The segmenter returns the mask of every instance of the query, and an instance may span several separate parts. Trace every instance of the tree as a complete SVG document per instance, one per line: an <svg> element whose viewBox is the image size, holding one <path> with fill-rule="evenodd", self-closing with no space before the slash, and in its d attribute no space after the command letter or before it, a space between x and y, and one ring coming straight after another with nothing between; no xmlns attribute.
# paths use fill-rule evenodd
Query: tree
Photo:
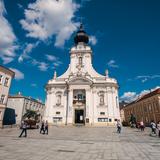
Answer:
<svg viewBox="0 0 160 160"><path fill-rule="evenodd" d="M129 122L131 123L131 127L133 127L136 123L136 117L132 114L131 114Z"/></svg>
<svg viewBox="0 0 160 160"><path fill-rule="evenodd" d="M39 120L40 113L39 115L36 111L27 109L25 114L23 115L23 119L31 119L37 121Z"/></svg>

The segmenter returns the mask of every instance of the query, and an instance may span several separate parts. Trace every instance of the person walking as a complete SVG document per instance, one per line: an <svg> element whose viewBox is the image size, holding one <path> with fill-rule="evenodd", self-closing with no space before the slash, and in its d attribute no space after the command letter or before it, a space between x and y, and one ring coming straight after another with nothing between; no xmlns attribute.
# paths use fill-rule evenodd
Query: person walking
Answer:
<svg viewBox="0 0 160 160"><path fill-rule="evenodd" d="M24 133L25 133L24 137L27 137L27 123L24 121L23 120L21 126L22 130L21 134L19 136L20 138L23 134Z"/></svg>
<svg viewBox="0 0 160 160"><path fill-rule="evenodd" d="M160 120L157 124L158 134L158 135L160 139Z"/></svg>
<svg viewBox="0 0 160 160"><path fill-rule="evenodd" d="M121 125L120 120L117 120L117 133L121 133Z"/></svg>
<svg viewBox="0 0 160 160"><path fill-rule="evenodd" d="M46 131L47 136L48 134L48 121L46 119L45 125L45 129L44 134Z"/></svg>
<svg viewBox="0 0 160 160"><path fill-rule="evenodd" d="M45 128L44 124L45 126L44 121L42 121L40 129L40 134L41 134L43 130L43 135L45 133L45 129L44 126Z"/></svg>
<svg viewBox="0 0 160 160"><path fill-rule="evenodd" d="M142 120L140 123L140 127L141 131L144 131L144 122Z"/></svg>
<svg viewBox="0 0 160 160"><path fill-rule="evenodd" d="M151 129L153 134L156 134L156 124L152 119L151 124Z"/></svg>

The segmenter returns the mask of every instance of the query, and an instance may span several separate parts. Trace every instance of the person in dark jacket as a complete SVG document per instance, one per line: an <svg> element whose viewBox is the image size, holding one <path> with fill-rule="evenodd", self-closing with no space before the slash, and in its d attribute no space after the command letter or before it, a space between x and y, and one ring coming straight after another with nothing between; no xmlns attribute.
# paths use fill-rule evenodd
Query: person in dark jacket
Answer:
<svg viewBox="0 0 160 160"><path fill-rule="evenodd" d="M22 122L21 127L22 131L20 135L19 136L20 138L23 134L24 133L25 133L24 137L27 137L27 123L23 121Z"/></svg>
<svg viewBox="0 0 160 160"><path fill-rule="evenodd" d="M47 136L48 134L48 121L46 119L45 125L45 129L44 134L46 131Z"/></svg>
<svg viewBox="0 0 160 160"><path fill-rule="evenodd" d="M42 121L40 131L40 135L42 132L42 130L44 135L45 131L45 125L44 121Z"/></svg>

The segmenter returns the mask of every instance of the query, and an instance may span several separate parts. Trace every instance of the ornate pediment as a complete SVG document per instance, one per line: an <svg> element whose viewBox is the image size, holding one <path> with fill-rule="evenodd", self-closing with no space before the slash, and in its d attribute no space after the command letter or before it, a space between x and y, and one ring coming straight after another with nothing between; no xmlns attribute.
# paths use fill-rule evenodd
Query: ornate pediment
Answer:
<svg viewBox="0 0 160 160"><path fill-rule="evenodd" d="M93 82L89 79L85 77L75 77L69 80L69 84L83 85L91 85Z"/></svg>

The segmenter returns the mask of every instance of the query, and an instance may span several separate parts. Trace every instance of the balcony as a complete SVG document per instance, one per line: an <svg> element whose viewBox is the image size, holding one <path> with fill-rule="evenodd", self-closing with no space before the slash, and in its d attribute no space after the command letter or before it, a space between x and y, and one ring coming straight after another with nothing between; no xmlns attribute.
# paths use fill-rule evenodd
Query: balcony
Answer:
<svg viewBox="0 0 160 160"><path fill-rule="evenodd" d="M86 102L86 100L84 99L73 99L73 104L78 105L84 105Z"/></svg>

